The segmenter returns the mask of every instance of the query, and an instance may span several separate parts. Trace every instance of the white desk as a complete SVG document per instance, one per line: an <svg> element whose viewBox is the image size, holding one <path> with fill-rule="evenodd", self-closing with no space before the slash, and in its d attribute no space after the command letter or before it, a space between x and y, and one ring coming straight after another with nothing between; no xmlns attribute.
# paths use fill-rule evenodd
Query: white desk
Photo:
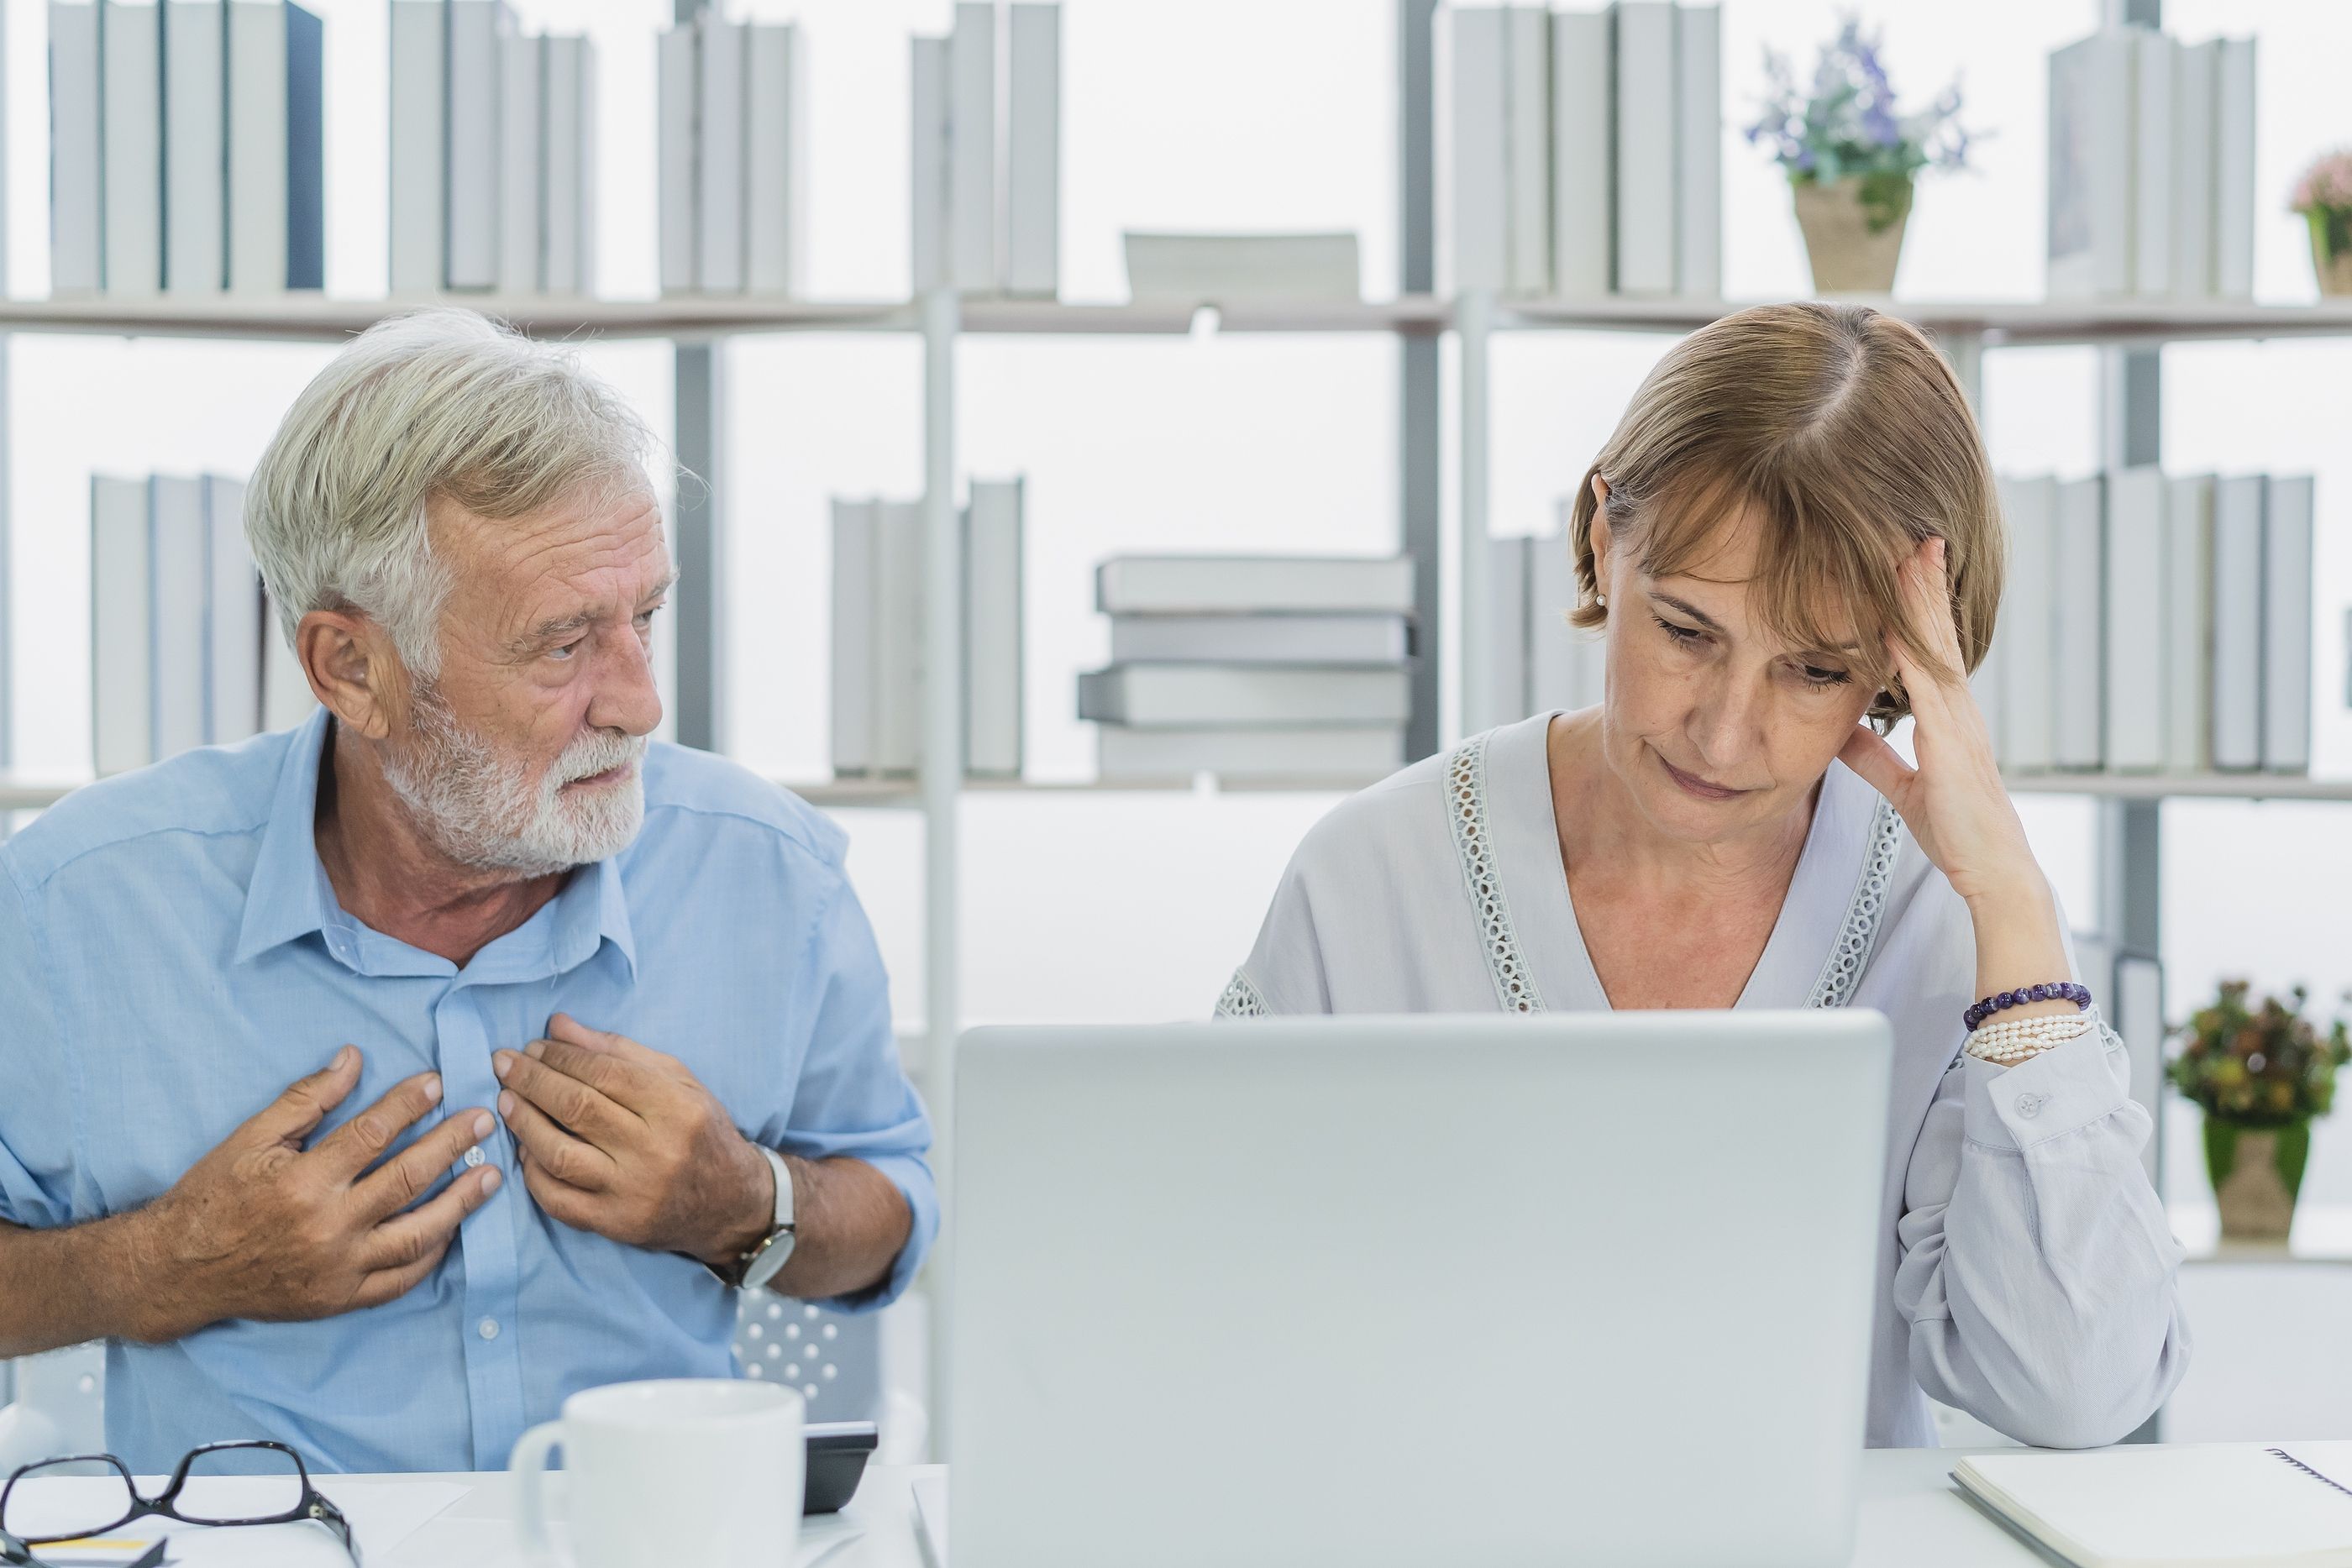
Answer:
<svg viewBox="0 0 2352 1568"><path fill-rule="evenodd" d="M1859 1532L1852 1568L2039 1568L2042 1561L1962 1500L1948 1479L1950 1467L1966 1450L1874 1450L1864 1455ZM507 1479L501 1474L367 1478L448 1480L472 1484L474 1490L391 1552L370 1557L368 1568L511 1568L521 1562L513 1546ZM926 1469L872 1466L845 1515L864 1528L863 1537L824 1559L822 1568L926 1568L916 1537L910 1480Z"/></svg>

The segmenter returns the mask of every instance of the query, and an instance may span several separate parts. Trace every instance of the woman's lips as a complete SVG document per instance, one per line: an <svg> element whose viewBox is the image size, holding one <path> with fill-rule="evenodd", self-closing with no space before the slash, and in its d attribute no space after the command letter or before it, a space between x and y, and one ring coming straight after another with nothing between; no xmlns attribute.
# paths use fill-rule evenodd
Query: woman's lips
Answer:
<svg viewBox="0 0 2352 1568"><path fill-rule="evenodd" d="M1679 787L1695 797L1712 801L1727 800L1750 791L1727 788L1713 784L1676 768L1659 754L1661 766Z"/></svg>

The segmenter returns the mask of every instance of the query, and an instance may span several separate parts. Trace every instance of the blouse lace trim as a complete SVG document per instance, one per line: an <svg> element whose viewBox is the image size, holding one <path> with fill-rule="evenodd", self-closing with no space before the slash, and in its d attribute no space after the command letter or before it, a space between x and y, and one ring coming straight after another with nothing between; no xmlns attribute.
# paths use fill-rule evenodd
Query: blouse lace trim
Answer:
<svg viewBox="0 0 2352 1568"><path fill-rule="evenodd" d="M1869 850L1836 939L1804 1005L1809 1008L1839 1008L1849 1004L1874 946L1900 847L1901 820L1890 803L1882 798L1876 803L1869 835Z"/></svg>
<svg viewBox="0 0 2352 1568"><path fill-rule="evenodd" d="M1264 1016L1269 1011L1263 995L1243 971L1237 969L1218 999L1214 1012L1220 1018L1240 1018Z"/></svg>
<svg viewBox="0 0 2352 1568"><path fill-rule="evenodd" d="M1507 1012L1531 1013L1546 1010L1519 949L1506 895L1494 862L1486 799L1486 755L1487 736L1482 734L1463 743L1448 758L1446 771L1447 810L1468 896L1481 925L1491 978L1501 1008Z"/></svg>

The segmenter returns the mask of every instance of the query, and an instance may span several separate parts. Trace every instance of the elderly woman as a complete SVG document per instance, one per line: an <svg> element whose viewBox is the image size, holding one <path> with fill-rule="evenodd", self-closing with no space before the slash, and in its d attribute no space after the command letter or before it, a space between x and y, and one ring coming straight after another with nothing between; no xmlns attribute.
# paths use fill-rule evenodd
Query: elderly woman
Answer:
<svg viewBox="0 0 2352 1568"><path fill-rule="evenodd" d="M1223 1014L1869 1006L1887 1014L1896 1040L1867 1437L1874 1446L1933 1443L1925 1391L2026 1442L2073 1448L2119 1440L2159 1406L2184 1371L2188 1344L2173 1281L2180 1254L2139 1160L2150 1119L2126 1094L2126 1055L2074 976L2062 915L2012 809L1963 674L1984 655L2000 589L2002 541L1989 468L1965 397L1933 347L1910 326L1864 308L1803 304L1751 308L1688 337L1649 376L1585 480L1570 537L1581 591L1570 619L1606 634L1606 700L1597 710L1542 715L1477 736L1349 800L1311 831L1286 872L1254 949L1219 1003ZM1915 721L1916 768L1882 736L1906 711Z"/></svg>

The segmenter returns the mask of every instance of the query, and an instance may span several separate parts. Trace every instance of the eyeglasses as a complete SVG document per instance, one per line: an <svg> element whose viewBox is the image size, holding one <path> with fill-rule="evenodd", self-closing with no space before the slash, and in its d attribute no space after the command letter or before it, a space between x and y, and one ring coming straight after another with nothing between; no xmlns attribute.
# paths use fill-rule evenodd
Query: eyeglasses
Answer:
<svg viewBox="0 0 2352 1568"><path fill-rule="evenodd" d="M341 1511L313 1486L300 1456L290 1447L272 1441L240 1440L205 1444L184 1456L163 1490L153 1499L139 1495L127 1465L114 1455L89 1455L45 1461L16 1469L0 1491L0 1563L43 1568L32 1547L104 1534L152 1515L205 1526L243 1526L315 1521L335 1533L356 1568L361 1559L349 1522ZM238 1482L234 1494L216 1493L211 1483L233 1478ZM24 1488L26 1480L60 1481L70 1478L71 1487Z"/></svg>

